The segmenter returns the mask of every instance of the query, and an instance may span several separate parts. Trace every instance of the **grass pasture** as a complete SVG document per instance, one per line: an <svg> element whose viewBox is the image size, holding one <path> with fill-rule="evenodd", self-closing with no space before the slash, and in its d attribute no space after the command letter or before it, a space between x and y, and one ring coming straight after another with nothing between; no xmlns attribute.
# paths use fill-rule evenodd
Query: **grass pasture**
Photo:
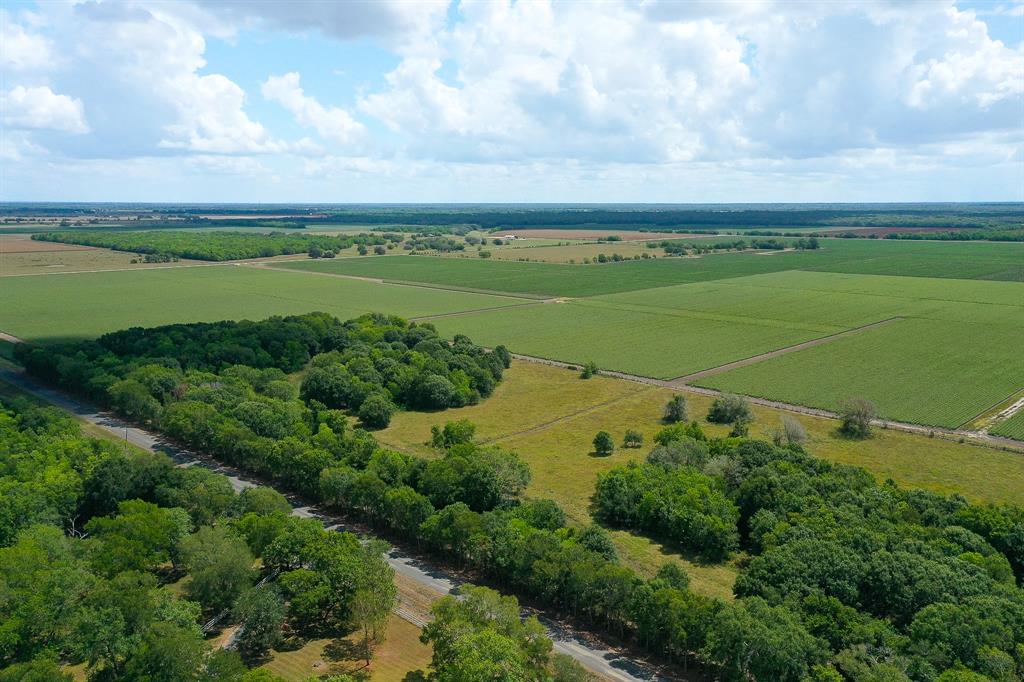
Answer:
<svg viewBox="0 0 1024 682"><path fill-rule="evenodd" d="M322 310L345 320L372 310L409 317L519 304L516 299L461 292L399 286L333 277L314 277L303 274L229 265L211 266L65 275L49 277L17 277L4 280L5 303L0 308L0 330L22 338L36 340L90 337L126 327L227 319L254 319Z"/></svg>

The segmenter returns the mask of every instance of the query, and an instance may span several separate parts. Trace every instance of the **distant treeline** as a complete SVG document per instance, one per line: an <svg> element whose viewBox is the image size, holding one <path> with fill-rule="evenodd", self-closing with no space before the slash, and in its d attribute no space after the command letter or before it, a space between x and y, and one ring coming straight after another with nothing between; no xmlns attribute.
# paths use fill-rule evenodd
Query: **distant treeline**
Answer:
<svg viewBox="0 0 1024 682"><path fill-rule="evenodd" d="M403 241L401 235L387 234L330 236L326 235L205 231L154 231L132 232L100 231L62 231L36 234L31 238L37 240L93 246L143 254L162 254L198 260L220 261L303 253L333 253L354 246L382 246Z"/></svg>
<svg viewBox="0 0 1024 682"><path fill-rule="evenodd" d="M994 230L976 231L967 231L963 230L951 231L907 232L890 233L885 235L885 239L914 240L968 241L979 240L1013 242L1024 242L1024 229L1001 231Z"/></svg>
<svg viewBox="0 0 1024 682"><path fill-rule="evenodd" d="M827 227L934 227L1003 229L1015 227L1024 222L1024 208L987 207L974 210L936 209L862 210L854 209L733 209L645 208L606 209L602 208L510 208L499 209L428 209L351 209L332 212L328 217L304 220L308 224L319 220L337 224L374 225L378 224L435 225L475 225L484 229L525 227L563 229L568 227L589 228L610 228L626 230L708 228Z"/></svg>

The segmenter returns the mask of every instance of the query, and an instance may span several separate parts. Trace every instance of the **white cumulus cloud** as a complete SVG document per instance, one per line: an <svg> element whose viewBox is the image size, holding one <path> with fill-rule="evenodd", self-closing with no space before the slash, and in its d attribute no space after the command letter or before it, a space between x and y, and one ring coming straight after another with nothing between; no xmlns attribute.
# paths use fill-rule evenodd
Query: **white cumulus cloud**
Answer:
<svg viewBox="0 0 1024 682"><path fill-rule="evenodd" d="M82 102L69 96L55 93L47 86L25 87L20 85L0 94L0 111L5 125L13 128L51 130L70 133L83 134L89 131Z"/></svg>
<svg viewBox="0 0 1024 682"><path fill-rule="evenodd" d="M306 95L300 84L300 75L294 71L280 76L271 76L260 86L263 98L278 103L294 115L299 124L315 129L320 136L342 145L362 144L365 140L367 133L366 128L345 110L338 107L325 107L314 97Z"/></svg>

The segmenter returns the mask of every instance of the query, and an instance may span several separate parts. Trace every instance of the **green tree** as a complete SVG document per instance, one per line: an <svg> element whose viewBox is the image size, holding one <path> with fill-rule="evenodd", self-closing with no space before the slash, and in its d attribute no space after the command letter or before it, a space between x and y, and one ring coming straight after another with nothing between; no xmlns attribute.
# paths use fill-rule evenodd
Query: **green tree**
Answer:
<svg viewBox="0 0 1024 682"><path fill-rule="evenodd" d="M362 632L362 645L367 666L371 661L371 641L380 641L383 637L390 614L396 602L397 592L394 582L394 571L384 558L386 547L384 543L377 541L366 544L362 551L361 562L350 607L352 624Z"/></svg>
<svg viewBox="0 0 1024 682"><path fill-rule="evenodd" d="M181 542L182 561L191 578L185 590L189 597L214 610L223 609L233 604L239 594L251 584L255 574L252 567L254 559L244 540L234 535L224 526L205 526Z"/></svg>
<svg viewBox="0 0 1024 682"><path fill-rule="evenodd" d="M368 428L384 428L388 426L393 415L397 408L391 400L389 396L382 392L376 392L369 395L362 403L358 411L358 415L363 425Z"/></svg>
<svg viewBox="0 0 1024 682"><path fill-rule="evenodd" d="M845 401L840 405L839 414L841 423L839 432L848 437L862 439L871 436L871 423L877 412L874 404L864 398L853 398Z"/></svg>
<svg viewBox="0 0 1024 682"><path fill-rule="evenodd" d="M233 618L242 625L237 638L241 649L251 654L261 655L281 642L281 629L285 616L284 603L277 588L271 584L260 588L249 589L242 593L236 601L233 608Z"/></svg>
<svg viewBox="0 0 1024 682"><path fill-rule="evenodd" d="M153 420L159 416L161 409L159 401L152 396L147 388L134 379L125 379L110 386L108 390L110 400L112 405L118 412L135 421L144 423Z"/></svg>
<svg viewBox="0 0 1024 682"><path fill-rule="evenodd" d="M714 400L707 416L707 421L715 423L728 424L746 420L748 424L753 418L749 403L744 397L732 394L725 394Z"/></svg>
<svg viewBox="0 0 1024 682"><path fill-rule="evenodd" d="M187 629L167 623L157 622L143 636L141 643L128 663L125 678L142 682L186 682L198 679L206 653L206 644L195 629Z"/></svg>
<svg viewBox="0 0 1024 682"><path fill-rule="evenodd" d="M615 446L614 441L610 433L602 430L597 433L593 440L594 452L600 456L607 456L613 453Z"/></svg>
<svg viewBox="0 0 1024 682"><path fill-rule="evenodd" d="M593 360L589 360L584 364L579 378L585 379L589 379L598 374L599 372L599 367Z"/></svg>

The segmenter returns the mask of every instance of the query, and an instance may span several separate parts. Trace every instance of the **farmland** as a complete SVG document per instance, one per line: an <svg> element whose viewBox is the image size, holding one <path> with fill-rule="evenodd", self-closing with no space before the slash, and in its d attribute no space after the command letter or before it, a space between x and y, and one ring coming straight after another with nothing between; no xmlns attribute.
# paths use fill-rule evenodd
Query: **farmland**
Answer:
<svg viewBox="0 0 1024 682"><path fill-rule="evenodd" d="M414 256L375 256L316 261L305 259L277 261L272 268L220 266L14 278L7 285L13 303L0 312L0 330L25 338L83 337L132 325L248 317L323 309L344 318L372 310L431 320L447 336L462 332L488 346L503 343L519 353L578 364L592 359L602 368L669 380L771 353L786 353L698 378L702 386L828 409L857 394L873 400L884 418L948 427L960 426L1024 385L1012 344L1024 322L1022 283L990 279L1009 276L1024 261L1022 244L908 242L831 239L818 251L748 252L589 265ZM845 272L854 268L920 273L942 271L943 277L880 275ZM101 248L45 255L52 258L90 254L123 257ZM384 284L357 278L375 278L412 285ZM821 344L811 348L793 348L812 340ZM530 300L565 296L555 303ZM572 245L537 248L572 250ZM888 326L859 330L886 321ZM977 343L982 328L987 342Z"/></svg>
<svg viewBox="0 0 1024 682"><path fill-rule="evenodd" d="M602 367L650 377L671 378L834 333L840 328L682 311L648 309L632 310L587 300L523 307L517 310L497 311L433 320L434 324L445 334L465 333L485 344L505 343L518 352L550 359L580 363L593 359Z"/></svg>
<svg viewBox="0 0 1024 682"><path fill-rule="evenodd" d="M0 330L27 339L85 338L132 326L147 326L180 322L228 319L259 319L271 315L322 310L346 319L372 310L405 316L430 315L523 303L517 299L451 291L405 287L331 277L312 277L294 273L235 266L207 266L155 269L126 272L104 272L50 276L16 277L3 279L5 303L0 309Z"/></svg>
<svg viewBox="0 0 1024 682"><path fill-rule="evenodd" d="M994 434L1020 440L1024 440L1024 410L1019 410L1016 414L996 426L990 431Z"/></svg>
<svg viewBox="0 0 1024 682"><path fill-rule="evenodd" d="M1024 385L1024 370L1019 353L1020 326L991 326L981 332L975 324L910 318L895 324L696 381L698 385L834 410L842 400L851 396L869 396L885 418L956 428Z"/></svg>
<svg viewBox="0 0 1024 682"><path fill-rule="evenodd" d="M885 240L851 240L831 239L819 251L791 251L766 255L750 252L707 255L700 258L665 258L588 266L546 263L501 262L456 258L441 261L394 256L327 262L298 262L288 265L292 268L462 288L483 289L548 296L593 296L676 284L723 279L763 273L795 270L959 279L990 279L1024 282L1024 244L912 242ZM616 245L609 244L605 250L612 254Z"/></svg>

